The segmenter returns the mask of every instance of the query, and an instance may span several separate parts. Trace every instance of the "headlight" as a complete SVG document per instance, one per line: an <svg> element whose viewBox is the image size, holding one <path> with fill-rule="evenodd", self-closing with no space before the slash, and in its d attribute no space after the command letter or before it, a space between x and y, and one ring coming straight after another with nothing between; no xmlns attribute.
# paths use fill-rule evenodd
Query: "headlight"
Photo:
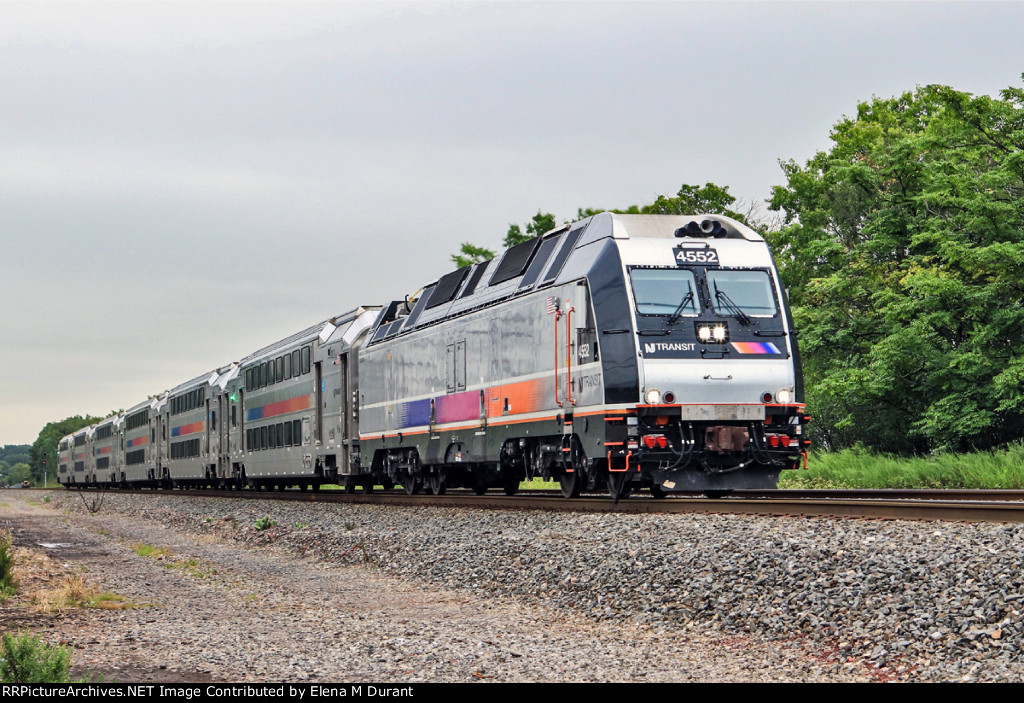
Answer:
<svg viewBox="0 0 1024 703"><path fill-rule="evenodd" d="M644 392L644 399L647 404L656 405L661 403L661 392L657 389L651 389Z"/></svg>
<svg viewBox="0 0 1024 703"><path fill-rule="evenodd" d="M778 403L784 404L788 404L792 402L794 395L792 389L781 389L776 392L775 396Z"/></svg>
<svg viewBox="0 0 1024 703"><path fill-rule="evenodd" d="M704 322L700 323L695 323L696 327L696 335L699 341L709 343L723 344L729 341L729 333L728 326L725 322L709 323Z"/></svg>

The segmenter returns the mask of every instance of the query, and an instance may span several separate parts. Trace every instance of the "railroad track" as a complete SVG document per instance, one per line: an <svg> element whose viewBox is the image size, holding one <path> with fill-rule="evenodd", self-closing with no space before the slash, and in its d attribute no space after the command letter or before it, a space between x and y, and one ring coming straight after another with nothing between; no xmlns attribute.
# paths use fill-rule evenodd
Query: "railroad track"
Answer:
<svg viewBox="0 0 1024 703"><path fill-rule="evenodd" d="M606 494L588 494L576 499L564 499L555 491L530 491L511 498L497 493L478 496L469 491L453 491L443 496L425 495L409 496L399 491L350 494L337 490L306 492L291 490L276 492L200 490L179 490L154 494L198 497L249 498L296 501L503 509L531 509L584 512L647 513L702 513L916 520L1024 523L1024 491L998 490L961 491L899 489L895 490L785 490L735 491L726 497L711 499L698 494L681 494L659 500L639 494L614 504ZM151 494L149 490L121 491L112 489L111 493ZM90 491L85 495L98 495L102 493Z"/></svg>

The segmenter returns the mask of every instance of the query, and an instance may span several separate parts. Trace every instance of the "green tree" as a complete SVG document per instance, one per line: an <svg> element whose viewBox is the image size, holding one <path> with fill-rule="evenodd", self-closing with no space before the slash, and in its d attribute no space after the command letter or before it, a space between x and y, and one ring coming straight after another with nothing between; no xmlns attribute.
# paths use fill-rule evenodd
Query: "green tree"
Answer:
<svg viewBox="0 0 1024 703"><path fill-rule="evenodd" d="M502 244L504 248L509 248L533 238L541 235L557 226L556 217L550 213L544 213L539 210L531 220L522 227L511 223ZM467 243L462 243L459 253L451 255L451 259L457 268L461 268L493 259L497 253L493 250Z"/></svg>
<svg viewBox="0 0 1024 703"><path fill-rule="evenodd" d="M455 263L457 268L463 268L470 265L487 261L495 257L495 253L491 250L473 245L470 243L462 243L459 254L453 254L450 259Z"/></svg>
<svg viewBox="0 0 1024 703"><path fill-rule="evenodd" d="M577 219L582 219L605 211L621 214L653 214L678 215L718 214L728 216L756 229L770 229L769 221L754 217L758 209L753 206L746 206L746 213L734 208L743 209L743 204L728 192L728 186L722 186L709 182L702 186L683 184L675 196L658 195L652 203L644 205L633 205L624 209L614 209L582 208L577 211Z"/></svg>
<svg viewBox="0 0 1024 703"><path fill-rule="evenodd" d="M1002 92L1001 99L967 94L944 86L927 86L897 97L861 103L855 117L842 119L832 130L832 149L817 154L802 167L791 160L782 164L788 184L775 188L769 206L784 213L784 227L767 234L793 304L817 438L833 448L859 443L887 451L923 452L993 447L1019 438L1024 414L1024 196L1024 92L1013 87Z"/></svg>
<svg viewBox="0 0 1024 703"><path fill-rule="evenodd" d="M7 484L17 486L26 480L31 480L30 466L25 463L18 463L10 467L5 473L4 478Z"/></svg>
<svg viewBox="0 0 1024 703"><path fill-rule="evenodd" d="M29 455L30 445L4 445L0 450L0 459L10 464L29 461Z"/></svg>
<svg viewBox="0 0 1024 703"><path fill-rule="evenodd" d="M546 232L556 228L557 224L555 216L550 213L544 213L539 210L533 217L530 222L524 225L525 231L518 224L510 224L503 243L504 248L508 248L542 235Z"/></svg>

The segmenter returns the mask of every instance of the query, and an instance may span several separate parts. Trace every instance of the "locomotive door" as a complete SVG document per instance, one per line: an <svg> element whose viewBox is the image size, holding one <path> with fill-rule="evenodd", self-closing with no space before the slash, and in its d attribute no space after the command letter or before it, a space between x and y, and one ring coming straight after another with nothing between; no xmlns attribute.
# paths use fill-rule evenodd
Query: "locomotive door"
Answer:
<svg viewBox="0 0 1024 703"><path fill-rule="evenodd" d="M576 400L573 386L576 345L575 318L577 314L571 297L567 293L573 289L567 287L560 290L561 295L554 303L553 321L554 331L554 357L555 363L554 376L555 380L554 399L557 406L571 416ZM549 312L553 305L549 302L548 306ZM571 430L570 426L566 428L567 432Z"/></svg>
<svg viewBox="0 0 1024 703"><path fill-rule="evenodd" d="M316 413L315 418L315 432L314 439L315 443L319 444L323 443L323 420L325 404L323 396L324 386L324 382L322 366L322 362L318 361L314 363L315 371L315 386L314 393Z"/></svg>

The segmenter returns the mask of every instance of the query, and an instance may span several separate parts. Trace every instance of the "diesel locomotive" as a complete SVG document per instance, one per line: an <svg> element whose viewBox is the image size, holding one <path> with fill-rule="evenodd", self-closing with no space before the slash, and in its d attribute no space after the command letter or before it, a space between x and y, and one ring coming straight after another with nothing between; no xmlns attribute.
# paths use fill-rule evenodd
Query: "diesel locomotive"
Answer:
<svg viewBox="0 0 1024 703"><path fill-rule="evenodd" d="M655 496L685 490L717 495L735 488L774 488L782 469L797 469L806 459L805 410L797 344L783 289L764 238L745 225L722 215L674 216L601 213L510 248L494 259L449 273L402 300L353 309L194 379L60 441L59 480L67 486L201 486L279 488L339 483L349 491L401 485L408 494L462 487L481 493L497 487L512 496L523 480L539 477L557 481L565 497L605 489L617 500L645 487Z"/></svg>

